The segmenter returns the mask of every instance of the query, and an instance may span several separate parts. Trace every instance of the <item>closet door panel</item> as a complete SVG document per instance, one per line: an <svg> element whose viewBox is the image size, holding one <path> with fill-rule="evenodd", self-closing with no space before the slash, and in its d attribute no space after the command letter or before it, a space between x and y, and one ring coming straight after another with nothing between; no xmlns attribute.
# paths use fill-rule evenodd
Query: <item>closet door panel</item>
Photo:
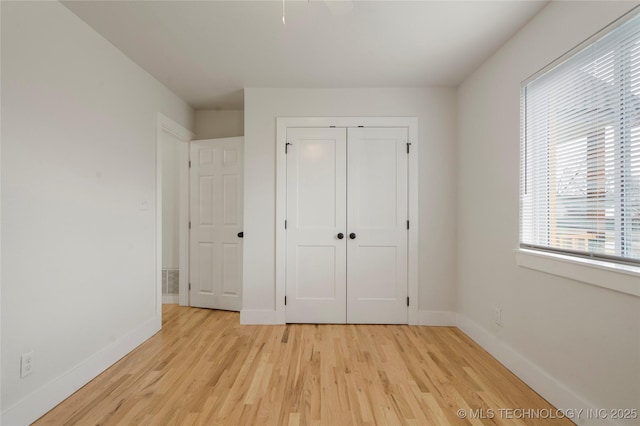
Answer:
<svg viewBox="0 0 640 426"><path fill-rule="evenodd" d="M408 188L407 177L408 157L406 152L407 128L349 128L348 132L347 219L349 239L347 245L347 323L406 324L408 320L407 295L407 250Z"/></svg>
<svg viewBox="0 0 640 426"><path fill-rule="evenodd" d="M286 300L286 320L290 323L346 323L346 238L339 239L337 235L346 233L346 129L324 128L287 129L287 207Z"/></svg>

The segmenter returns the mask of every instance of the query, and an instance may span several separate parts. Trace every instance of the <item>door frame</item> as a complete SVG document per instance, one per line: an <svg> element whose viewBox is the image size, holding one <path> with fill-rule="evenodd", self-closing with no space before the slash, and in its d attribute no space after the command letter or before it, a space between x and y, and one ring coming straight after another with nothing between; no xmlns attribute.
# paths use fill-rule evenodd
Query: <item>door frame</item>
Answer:
<svg viewBox="0 0 640 426"><path fill-rule="evenodd" d="M192 132L166 116L158 112L156 122L156 201L156 272L156 318L161 326L162 316L162 242L162 133L168 133L180 141L180 170L179 231L179 306L188 306L189 252L188 228L189 216L188 208L189 192L189 172L188 167L190 142L194 136Z"/></svg>
<svg viewBox="0 0 640 426"><path fill-rule="evenodd" d="M286 183L286 134L288 128L304 128L317 127L324 128L335 127L342 128L353 127L380 128L399 127L408 128L408 141L411 145L411 153L408 159L408 214L411 225L408 231L408 294L411 301L408 312L408 325L418 325L418 239L419 235L418 194L418 155L419 151L418 128L418 117L276 117L276 201L275 224L275 301L276 321L280 323L286 323L286 311L284 300L286 285L286 235L284 225L286 217L286 202L287 198Z"/></svg>

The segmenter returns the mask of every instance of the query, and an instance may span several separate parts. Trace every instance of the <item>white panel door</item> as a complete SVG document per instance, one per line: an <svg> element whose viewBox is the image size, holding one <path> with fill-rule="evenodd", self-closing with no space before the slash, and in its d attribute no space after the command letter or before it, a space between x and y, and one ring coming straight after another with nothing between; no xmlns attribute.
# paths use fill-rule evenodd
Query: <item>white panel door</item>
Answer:
<svg viewBox="0 0 640 426"><path fill-rule="evenodd" d="M191 222L190 243L190 305L196 307L239 311L241 307L242 293L242 241L243 197L243 137L192 141L190 151L190 218Z"/></svg>
<svg viewBox="0 0 640 426"><path fill-rule="evenodd" d="M286 321L290 323L346 323L346 129L323 128L290 129L287 132L287 186Z"/></svg>
<svg viewBox="0 0 640 426"><path fill-rule="evenodd" d="M408 236L407 225L408 213L408 163L407 146L408 130L404 128L348 128L348 213L347 218L348 230L347 256L348 260L347 323L408 324L407 296L408 292L407 270Z"/></svg>

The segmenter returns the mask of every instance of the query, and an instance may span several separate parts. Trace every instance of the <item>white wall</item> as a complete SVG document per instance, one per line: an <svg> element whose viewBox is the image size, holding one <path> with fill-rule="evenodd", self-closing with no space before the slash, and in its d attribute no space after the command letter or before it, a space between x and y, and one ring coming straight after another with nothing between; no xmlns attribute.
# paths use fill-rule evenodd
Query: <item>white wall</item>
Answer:
<svg viewBox="0 0 640 426"><path fill-rule="evenodd" d="M455 155L455 89L245 89L245 201L244 288L243 311L273 311L275 307L275 257L274 253L275 235L275 161L276 117L315 116L417 116L420 142L419 157L419 215L420 225L419 252L420 266L419 275L420 311L455 311L454 265L455 261L455 192L456 186Z"/></svg>
<svg viewBox="0 0 640 426"><path fill-rule="evenodd" d="M163 239L162 243L163 257L162 268L179 268L179 242L180 184L180 162L181 146L182 142L174 136L167 132L162 132L161 140L162 152L162 223Z"/></svg>
<svg viewBox="0 0 640 426"><path fill-rule="evenodd" d="M194 125L195 131L195 139L206 139L232 137L244 135L244 111L240 110L197 110L195 113L195 121Z"/></svg>
<svg viewBox="0 0 640 426"><path fill-rule="evenodd" d="M632 2L552 2L460 86L458 98L459 119L458 258L458 309L462 327L523 378L529 377L534 389L560 407L581 401L599 408L637 408L640 400L640 298L516 266L513 250L518 246L519 148L519 91L521 82L634 6ZM495 306L503 307L503 328L495 326L493 318Z"/></svg>
<svg viewBox="0 0 640 426"><path fill-rule="evenodd" d="M156 115L159 111L189 129L194 114L191 109L58 2L2 2L2 237L2 319L2 398L3 424L25 424L33 421L99 372L159 329L156 235L155 193L156 189ZM21 353L34 351L33 373L24 379L19 378Z"/></svg>

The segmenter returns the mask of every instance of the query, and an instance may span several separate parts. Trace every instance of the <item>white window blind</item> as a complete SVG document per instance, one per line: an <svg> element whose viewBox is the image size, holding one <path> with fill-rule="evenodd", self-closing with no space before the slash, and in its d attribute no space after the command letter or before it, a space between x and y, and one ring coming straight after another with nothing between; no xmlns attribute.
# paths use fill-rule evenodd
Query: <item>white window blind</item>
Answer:
<svg viewBox="0 0 640 426"><path fill-rule="evenodd" d="M520 238L521 246L636 263L640 263L640 15L635 12L630 16L626 16L523 84L521 95L521 157Z"/></svg>

